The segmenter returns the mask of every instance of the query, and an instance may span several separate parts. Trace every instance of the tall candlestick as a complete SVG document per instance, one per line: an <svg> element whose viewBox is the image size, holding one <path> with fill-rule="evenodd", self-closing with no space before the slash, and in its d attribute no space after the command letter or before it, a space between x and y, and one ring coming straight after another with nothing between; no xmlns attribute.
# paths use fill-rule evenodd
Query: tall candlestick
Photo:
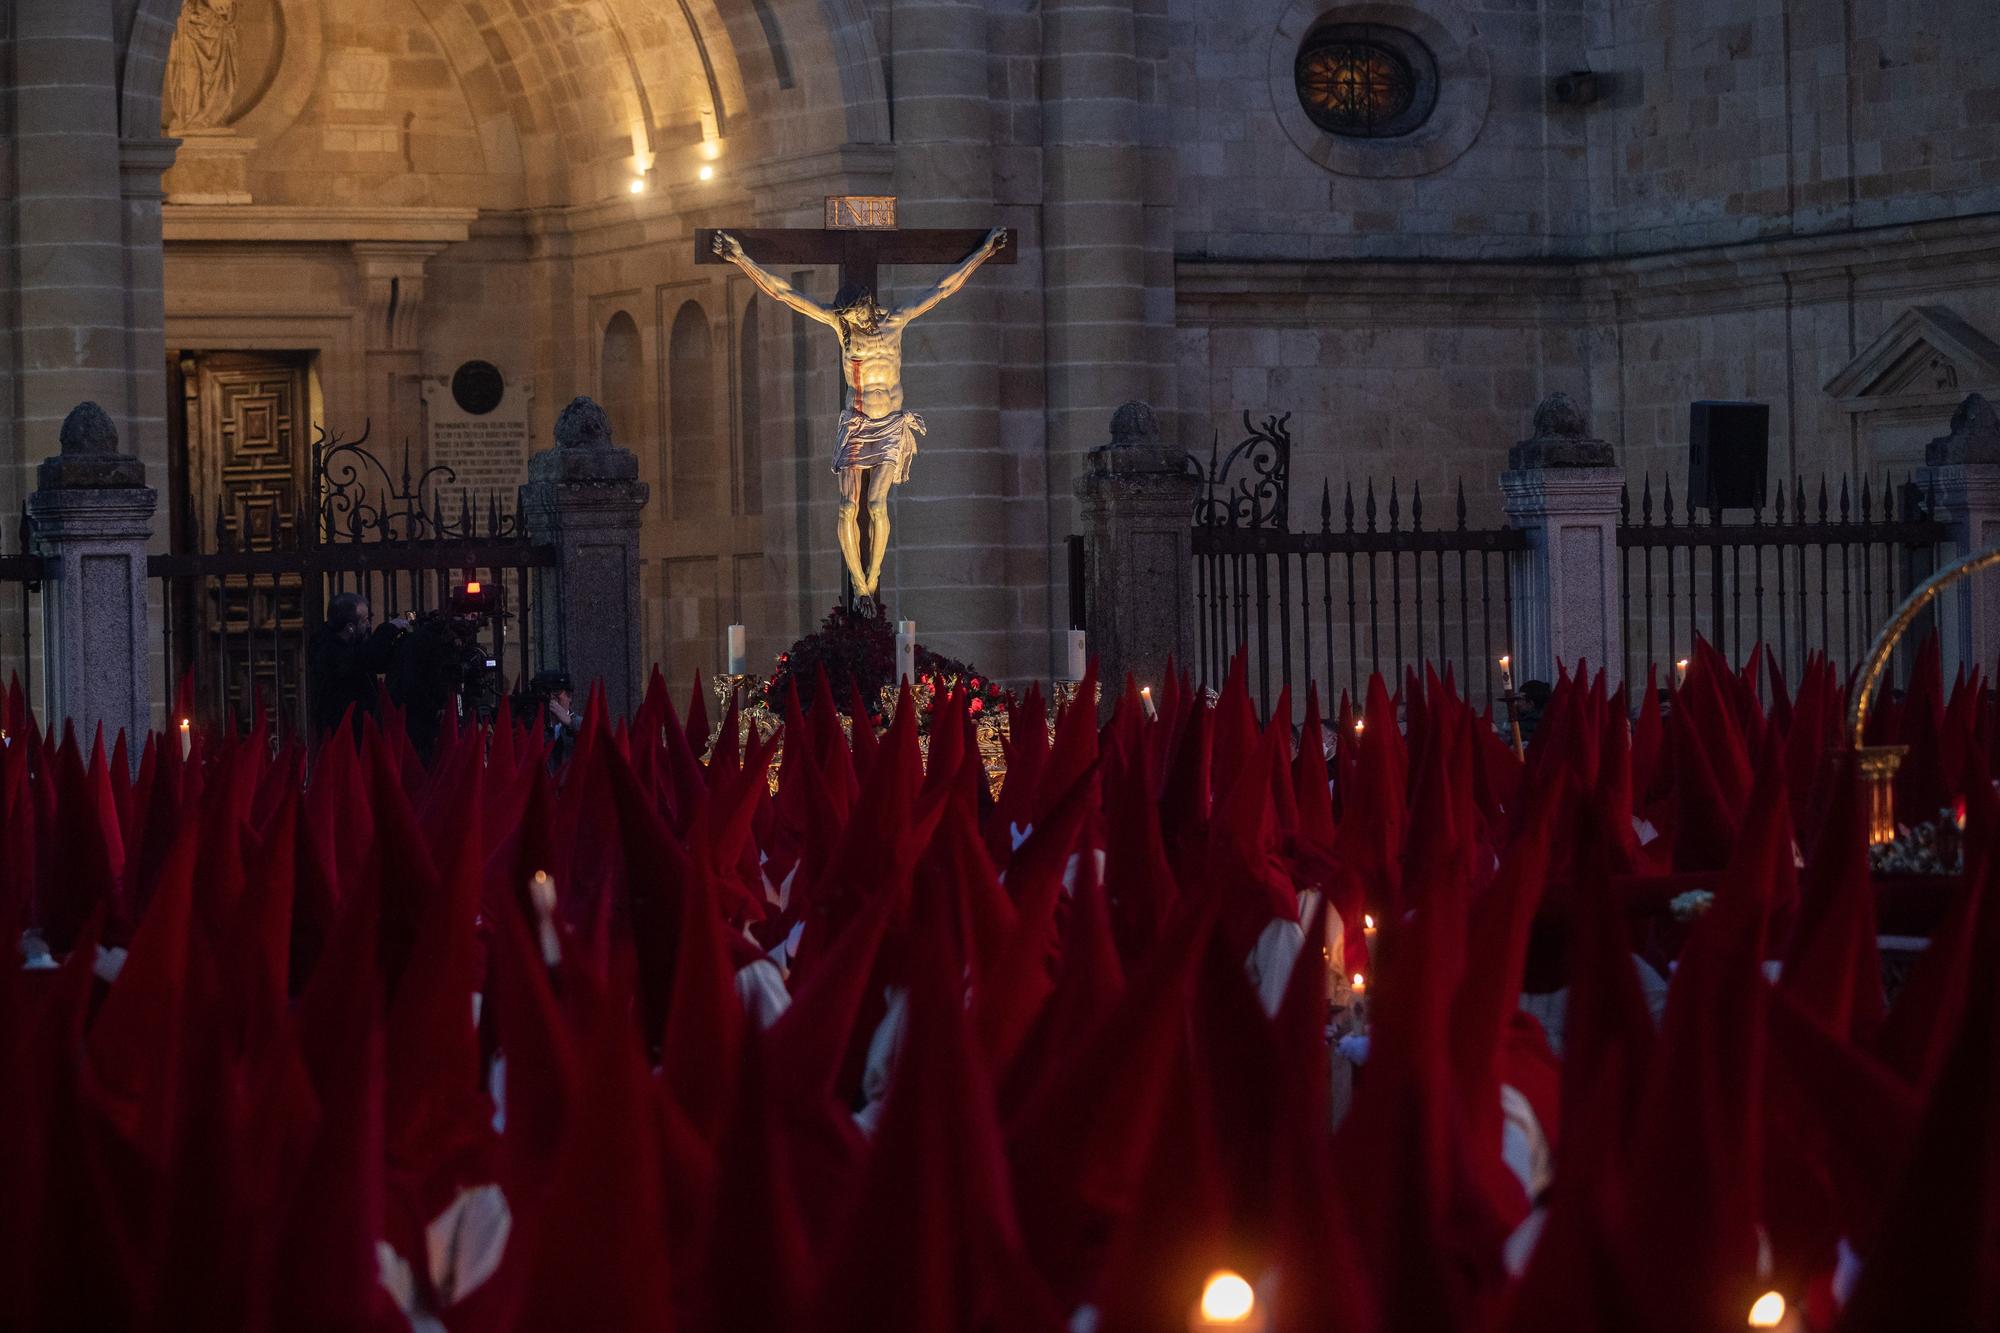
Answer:
<svg viewBox="0 0 2000 1333"><path fill-rule="evenodd" d="M1082 680L1087 670L1088 657L1085 630L1073 629L1066 632L1067 656L1067 670L1065 679L1078 681Z"/></svg>
<svg viewBox="0 0 2000 1333"><path fill-rule="evenodd" d="M727 675L748 675L747 652L747 635L745 626L741 624L731 624L727 629L726 651Z"/></svg>
<svg viewBox="0 0 2000 1333"><path fill-rule="evenodd" d="M896 641L898 683L906 681L914 684L917 676L915 661L916 635L916 623L912 620L899 620Z"/></svg>
<svg viewBox="0 0 2000 1333"><path fill-rule="evenodd" d="M191 751L191 724L189 719L183 718L179 724L181 756L185 761L189 756Z"/></svg>

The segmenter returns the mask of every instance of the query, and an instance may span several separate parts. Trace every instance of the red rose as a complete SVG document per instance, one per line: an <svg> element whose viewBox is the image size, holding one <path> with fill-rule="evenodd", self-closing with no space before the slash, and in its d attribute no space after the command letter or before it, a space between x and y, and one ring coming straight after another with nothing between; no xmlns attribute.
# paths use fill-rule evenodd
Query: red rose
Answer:
<svg viewBox="0 0 2000 1333"><path fill-rule="evenodd" d="M984 699L976 697L970 701L968 708L970 713L976 714L984 710Z"/></svg>

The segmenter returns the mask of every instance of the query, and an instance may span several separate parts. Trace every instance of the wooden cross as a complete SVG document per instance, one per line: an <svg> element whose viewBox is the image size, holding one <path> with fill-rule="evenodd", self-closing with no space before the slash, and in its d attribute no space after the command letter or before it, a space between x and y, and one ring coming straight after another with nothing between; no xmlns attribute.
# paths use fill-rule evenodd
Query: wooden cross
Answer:
<svg viewBox="0 0 2000 1333"><path fill-rule="evenodd" d="M696 264L718 264L730 262L714 251L713 238L719 229L735 237L749 258L767 268L806 265L839 267L839 289L853 288L872 294L880 305L879 266L901 264L957 266L985 242L987 231L975 228L897 229L894 196L826 196L824 225L820 228L699 228L694 235ZM1010 227L1005 246L985 262L1012 265L1018 250L1018 237ZM873 539L865 506L859 513L861 546L867 551ZM844 575L849 606L853 605L851 581Z"/></svg>
<svg viewBox="0 0 2000 1333"><path fill-rule="evenodd" d="M825 225L820 228L696 229L694 254L698 265L729 262L712 251L715 230L725 230L737 239L750 258L767 267L812 265L839 267L841 288L853 286L874 294L881 305L878 270L881 265L916 264L956 266L985 241L984 229L950 228L901 230L896 227L894 196L827 196ZM986 261L990 264L1014 264L1018 246L1014 231L1009 228L1005 247Z"/></svg>

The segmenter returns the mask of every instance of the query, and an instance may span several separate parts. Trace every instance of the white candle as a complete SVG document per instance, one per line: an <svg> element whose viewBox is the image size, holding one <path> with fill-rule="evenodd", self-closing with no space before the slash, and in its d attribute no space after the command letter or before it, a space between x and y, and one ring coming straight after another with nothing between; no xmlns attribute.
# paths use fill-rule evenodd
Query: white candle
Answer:
<svg viewBox="0 0 2000 1333"><path fill-rule="evenodd" d="M916 625L913 620L899 620L896 638L896 654L898 682L915 682L917 674L915 665Z"/></svg>
<svg viewBox="0 0 2000 1333"><path fill-rule="evenodd" d="M1513 682L1511 670L1511 656L1503 655L1496 660L1501 672L1503 688L1503 692L1511 693L1513 689Z"/></svg>
<svg viewBox="0 0 2000 1333"><path fill-rule="evenodd" d="M1087 671L1087 651L1085 631L1073 629L1067 632L1067 672L1065 679L1081 682Z"/></svg>
<svg viewBox="0 0 2000 1333"><path fill-rule="evenodd" d="M191 750L191 720L183 718L179 724L181 755L184 761L189 757Z"/></svg>
<svg viewBox="0 0 2000 1333"><path fill-rule="evenodd" d="M1150 686L1142 686L1140 690L1141 703L1144 716L1150 719L1157 719L1158 713L1151 694Z"/></svg>
<svg viewBox="0 0 2000 1333"><path fill-rule="evenodd" d="M741 624L731 624L727 630L726 651L727 669L726 674L735 675L748 675L747 654L747 635L745 626Z"/></svg>

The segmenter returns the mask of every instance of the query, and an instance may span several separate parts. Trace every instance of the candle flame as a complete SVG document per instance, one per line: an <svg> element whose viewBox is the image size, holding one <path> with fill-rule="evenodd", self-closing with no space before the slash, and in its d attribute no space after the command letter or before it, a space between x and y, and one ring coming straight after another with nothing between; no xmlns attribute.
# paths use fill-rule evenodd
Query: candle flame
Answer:
<svg viewBox="0 0 2000 1333"><path fill-rule="evenodd" d="M1356 717L1354 727L1355 733L1359 736L1365 729L1365 718Z"/></svg>
<svg viewBox="0 0 2000 1333"><path fill-rule="evenodd" d="M1511 655L1502 655L1497 659L1497 663L1503 672L1511 668Z"/></svg>
<svg viewBox="0 0 2000 1333"><path fill-rule="evenodd" d="M1355 973L1352 978L1351 985L1353 990L1358 992L1365 991L1366 985L1365 978L1362 973Z"/></svg>
<svg viewBox="0 0 2000 1333"><path fill-rule="evenodd" d="M1364 928L1371 930L1375 928L1375 920L1371 914L1364 913Z"/></svg>
<svg viewBox="0 0 2000 1333"><path fill-rule="evenodd" d="M179 727L182 732L188 732L191 728L191 723L189 719L184 718L179 721Z"/></svg>
<svg viewBox="0 0 2000 1333"><path fill-rule="evenodd" d="M1676 671L1682 675L1685 675L1689 668L1691 659L1683 658L1676 661Z"/></svg>
<svg viewBox="0 0 2000 1333"><path fill-rule="evenodd" d="M1771 1290L1758 1297L1751 1307L1748 1316L1748 1326L1755 1328L1774 1328L1779 1326L1785 1318L1787 1305L1781 1293Z"/></svg>
<svg viewBox="0 0 2000 1333"><path fill-rule="evenodd" d="M1207 1279L1201 1295L1200 1311L1203 1321L1220 1324L1242 1324L1248 1322L1255 1308L1255 1293L1249 1283L1237 1273L1227 1270L1218 1270Z"/></svg>

